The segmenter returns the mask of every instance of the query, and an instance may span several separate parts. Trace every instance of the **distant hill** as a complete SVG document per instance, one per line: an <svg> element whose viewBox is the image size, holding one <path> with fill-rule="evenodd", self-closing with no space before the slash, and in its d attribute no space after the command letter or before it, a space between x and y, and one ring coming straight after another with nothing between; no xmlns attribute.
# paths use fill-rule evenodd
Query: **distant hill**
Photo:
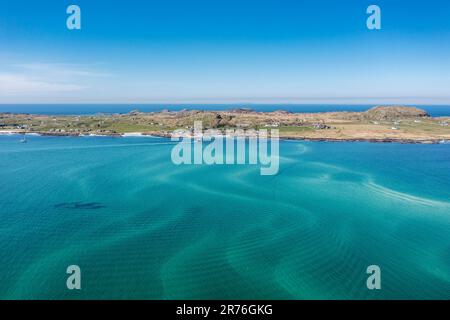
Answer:
<svg viewBox="0 0 450 320"><path fill-rule="evenodd" d="M363 113L363 117L368 120L375 120L379 121L411 118L429 117L429 114L425 111L421 109L413 107L397 106L377 106Z"/></svg>

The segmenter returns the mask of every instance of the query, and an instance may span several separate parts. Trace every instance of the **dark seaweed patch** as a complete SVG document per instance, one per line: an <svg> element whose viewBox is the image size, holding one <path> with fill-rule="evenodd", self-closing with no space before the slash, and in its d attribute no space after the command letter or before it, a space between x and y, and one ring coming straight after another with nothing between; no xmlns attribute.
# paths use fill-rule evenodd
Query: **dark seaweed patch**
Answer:
<svg viewBox="0 0 450 320"><path fill-rule="evenodd" d="M55 205L54 207L56 208L71 209L92 210L101 209L107 207L97 202L82 203L84 202L63 202L65 203L60 203Z"/></svg>

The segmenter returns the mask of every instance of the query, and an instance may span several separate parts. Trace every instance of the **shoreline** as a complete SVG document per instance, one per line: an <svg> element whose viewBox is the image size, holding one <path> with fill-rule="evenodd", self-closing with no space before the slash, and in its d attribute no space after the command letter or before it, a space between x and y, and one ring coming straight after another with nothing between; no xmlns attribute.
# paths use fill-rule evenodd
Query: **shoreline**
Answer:
<svg viewBox="0 0 450 320"><path fill-rule="evenodd" d="M381 139L371 138L316 138L292 136L283 136L278 139L281 141L298 141L321 142L334 142L338 143L342 142L357 142L380 143L418 144L450 144L450 140L442 139L425 139L421 140L417 139L405 139L385 138ZM0 130L0 136L21 136L60 137L99 137L128 138L132 137L151 138L171 138L171 134L160 133L156 132L152 133L138 132L119 134L89 134L67 133L39 132L25 132L10 130ZM194 139L194 137L190 137L189 138Z"/></svg>

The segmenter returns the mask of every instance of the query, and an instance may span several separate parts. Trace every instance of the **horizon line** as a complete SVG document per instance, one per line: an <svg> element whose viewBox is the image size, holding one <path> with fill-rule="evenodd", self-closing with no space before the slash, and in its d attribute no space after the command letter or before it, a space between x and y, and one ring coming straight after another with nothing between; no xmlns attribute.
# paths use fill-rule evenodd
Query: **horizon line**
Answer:
<svg viewBox="0 0 450 320"><path fill-rule="evenodd" d="M423 103L419 102L408 102L404 103L400 102L371 102L373 103L365 102L360 103L350 102L296 102L196 102L189 101L185 102L41 102L37 103L27 102L0 102L0 105L18 105L16 106L25 105L87 105L131 105L180 105L215 105L219 106L224 105L311 105L315 106L328 105L363 106L375 105L373 106L390 106L388 105L397 106L412 106L416 105L433 106L450 106L450 102L440 102L433 103L427 102Z"/></svg>

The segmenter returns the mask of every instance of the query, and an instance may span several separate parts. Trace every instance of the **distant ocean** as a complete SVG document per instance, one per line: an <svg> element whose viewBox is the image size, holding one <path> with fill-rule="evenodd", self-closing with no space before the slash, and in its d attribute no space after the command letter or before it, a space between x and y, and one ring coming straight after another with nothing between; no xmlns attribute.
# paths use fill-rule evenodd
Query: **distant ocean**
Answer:
<svg viewBox="0 0 450 320"><path fill-rule="evenodd" d="M63 115L87 115L99 113L127 113L135 109L145 112L153 112L167 109L171 111L178 111L184 109L213 110L222 110L238 108L249 108L258 111L267 111L284 110L299 113L310 113L340 111L366 111L375 105L329 105L319 104L315 105L307 104L244 104L145 104L141 105L137 104L17 104L0 104L0 112ZM450 116L450 106L438 105L414 105L425 110L432 116L438 117L441 116Z"/></svg>
<svg viewBox="0 0 450 320"><path fill-rule="evenodd" d="M29 136L28 143L20 143L19 135L0 136L0 299L323 299L450 299L450 144L435 145L347 143L284 141L280 142L280 173L275 176L260 176L259 167L246 165L222 166L175 166L170 159L173 142L165 138L137 137L51 137ZM66 267L74 264L81 267L82 291L66 290ZM368 265L378 265L381 269L381 290L369 291L366 286Z"/></svg>

